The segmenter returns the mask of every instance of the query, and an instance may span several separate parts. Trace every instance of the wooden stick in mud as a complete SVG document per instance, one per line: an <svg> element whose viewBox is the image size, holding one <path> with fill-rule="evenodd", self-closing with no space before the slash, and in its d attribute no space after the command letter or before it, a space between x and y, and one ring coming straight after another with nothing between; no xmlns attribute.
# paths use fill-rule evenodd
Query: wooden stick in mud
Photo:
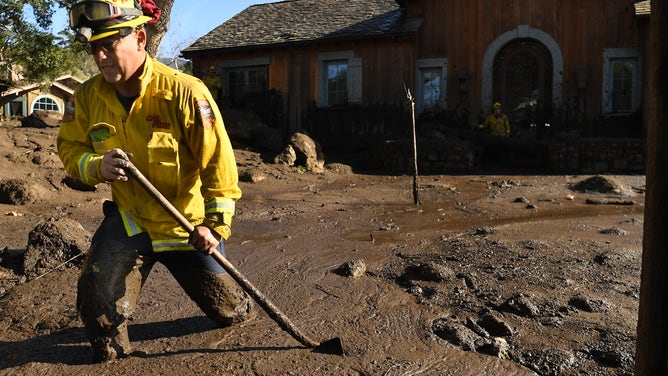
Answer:
<svg viewBox="0 0 668 376"><path fill-rule="evenodd" d="M418 164L417 155L416 132L415 107L414 99L409 89L405 87L407 97L409 101L411 109L412 127L413 149L414 172L413 181L413 192L414 204L416 205L420 204L419 194L418 177Z"/></svg>

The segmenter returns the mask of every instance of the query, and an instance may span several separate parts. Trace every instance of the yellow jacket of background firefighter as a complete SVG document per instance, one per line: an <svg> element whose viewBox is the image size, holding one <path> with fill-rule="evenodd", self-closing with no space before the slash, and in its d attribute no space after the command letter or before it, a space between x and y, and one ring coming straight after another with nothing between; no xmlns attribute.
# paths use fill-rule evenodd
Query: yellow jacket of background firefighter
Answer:
<svg viewBox="0 0 668 376"><path fill-rule="evenodd" d="M510 126L508 117L504 114L500 114L498 117L493 114L487 117L484 123L477 126L482 129L487 129L491 135L498 136L506 136L506 137L510 135Z"/></svg>
<svg viewBox="0 0 668 376"><path fill-rule="evenodd" d="M100 162L105 152L116 147L132 154L131 161L176 208L195 226L203 223L226 239L230 236L230 227L235 208L235 203L241 196L234 153L219 111L209 92L199 79L176 71L147 56L140 79L141 91L128 113L121 104L113 87L99 74L82 84L75 94L74 108L66 111L57 141L59 155L68 174L91 186L104 182L100 173ZM149 233L155 251L194 250L188 243L188 235L154 198L149 195L135 179L111 183L112 198L119 208L129 237L144 231Z"/></svg>

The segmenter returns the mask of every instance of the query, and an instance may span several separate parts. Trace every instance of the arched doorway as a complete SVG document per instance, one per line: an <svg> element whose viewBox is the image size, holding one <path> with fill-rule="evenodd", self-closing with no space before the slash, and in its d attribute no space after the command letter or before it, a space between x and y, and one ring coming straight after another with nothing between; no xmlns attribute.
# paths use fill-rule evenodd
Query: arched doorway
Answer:
<svg viewBox="0 0 668 376"><path fill-rule="evenodd" d="M515 39L503 46L494 59L493 74L493 100L503 103L504 111L509 116L513 133L519 135L528 131L542 133L544 124L549 121L552 100L553 66L552 57L549 50L539 41L527 38Z"/></svg>
<svg viewBox="0 0 668 376"><path fill-rule="evenodd" d="M481 104L480 111L481 115L487 116L494 101L494 96L499 89L495 87L495 64L499 55L509 47L515 46L522 41L529 41L535 43L539 46L543 46L549 53L552 70L547 73L551 75L551 81L546 87L551 103L546 103L546 114L551 111L546 119L549 122L558 123L553 125L558 125L560 120L557 115L562 106L563 70L563 59L559 45L550 35L538 29L531 28L527 25L521 25L516 28L508 31L502 34L491 43L485 52L483 59L482 70ZM509 105L504 105L506 111Z"/></svg>

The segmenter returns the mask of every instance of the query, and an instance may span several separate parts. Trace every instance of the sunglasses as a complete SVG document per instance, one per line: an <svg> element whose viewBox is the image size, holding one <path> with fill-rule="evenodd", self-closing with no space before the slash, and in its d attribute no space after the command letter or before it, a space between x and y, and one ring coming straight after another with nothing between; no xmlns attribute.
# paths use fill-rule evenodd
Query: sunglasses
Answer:
<svg viewBox="0 0 668 376"><path fill-rule="evenodd" d="M120 28L119 31L118 37L112 40L105 42L98 41L94 42L84 43L83 47L86 52L91 55L95 55L102 51L106 54L112 53L116 50L116 45L124 38L131 34L137 29L127 28Z"/></svg>
<svg viewBox="0 0 668 376"><path fill-rule="evenodd" d="M75 29L83 24L93 22L107 21L124 16L138 16L144 14L139 9L133 8L122 8L104 1L81 1L70 7L69 16L70 28Z"/></svg>

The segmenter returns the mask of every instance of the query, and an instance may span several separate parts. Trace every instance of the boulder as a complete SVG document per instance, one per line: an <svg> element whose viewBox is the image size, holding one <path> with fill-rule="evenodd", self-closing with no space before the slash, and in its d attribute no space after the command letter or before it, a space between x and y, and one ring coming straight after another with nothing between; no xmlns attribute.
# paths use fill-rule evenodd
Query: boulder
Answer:
<svg viewBox="0 0 668 376"><path fill-rule="evenodd" d="M299 132L292 135L289 141L294 149L296 156L295 165L309 167L313 172L320 173L324 173L324 157L320 145L307 135Z"/></svg>

